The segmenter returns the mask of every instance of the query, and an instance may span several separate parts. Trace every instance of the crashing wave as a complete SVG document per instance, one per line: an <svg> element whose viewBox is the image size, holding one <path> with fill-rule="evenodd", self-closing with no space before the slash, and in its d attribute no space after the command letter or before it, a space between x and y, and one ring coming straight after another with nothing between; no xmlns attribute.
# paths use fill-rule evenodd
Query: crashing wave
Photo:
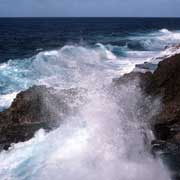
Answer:
<svg viewBox="0 0 180 180"><path fill-rule="evenodd" d="M53 178L55 180L63 179L70 180L74 179L79 180L100 180L98 179L111 180L121 179L128 180L153 180L157 178L160 180L169 180L168 172L159 159L153 158L147 149L149 148L144 145L144 133L147 133L147 139L152 140L153 136L146 123L155 114L154 109L158 109L159 105L159 101L150 102L148 98L144 100L143 95L137 81L133 81L120 87L120 89L116 92L118 96L113 96L109 91L104 88L100 88L95 84L88 82L91 88L88 91L87 98L88 100L86 104L80 107L80 112L73 116L68 116L66 121L57 129L47 134L42 130L37 133L35 137L27 142L13 145L9 151L0 153L0 178L12 180L49 180ZM143 102L150 108L150 113L141 114ZM95 77L98 79L101 77Z"/></svg>
<svg viewBox="0 0 180 180"><path fill-rule="evenodd" d="M165 50L163 49L167 46L175 45L180 43L180 32L178 31L170 31L166 29L161 29L161 30L147 34L142 34L138 36L129 37L128 47L133 50L137 50L142 51L143 50L152 51L150 50L156 51Z"/></svg>
<svg viewBox="0 0 180 180"><path fill-rule="evenodd" d="M139 64L145 61L151 62L153 61L157 63L164 58L180 52L177 48L171 47L172 45L180 43L180 31L170 31L166 29L162 29L153 33L143 34L139 34L138 36L130 37L125 46L105 45L98 43L92 47L73 45L64 46L60 49L49 51L42 51L33 57L29 58L9 61L0 65L0 94L6 95L26 89L35 84L43 84L49 86L64 88L74 87L79 85L79 80L86 76L90 76L98 70L100 77L102 70L110 80L113 77L129 72L134 68L135 64ZM86 86L85 81L82 86ZM172 48L164 48L168 46Z"/></svg>
<svg viewBox="0 0 180 180"><path fill-rule="evenodd" d="M126 53L127 56L121 57L116 56L113 52L112 48L99 43L94 48L79 46L65 46L58 50L40 52L36 56L27 59L10 61L0 66L1 86L1 90L4 94L2 98L6 99L13 98L15 94L7 94L24 89L34 84L43 84L57 88L69 88L73 86L83 87L87 89L87 104L78 108L81 110L74 116L68 116L66 123L64 123L57 129L47 134L42 130L37 133L35 137L27 142L13 145L9 151L0 153L0 178L11 180L43 180L56 179L77 180L85 179L88 180L114 180L118 179L129 180L155 180L153 179L165 180L169 180L169 175L166 169L160 160L152 157L144 144L144 133L147 133L150 141L153 137L152 133L148 128L146 123L155 113L153 109L158 109L160 105L159 99L155 100L152 104L147 97L142 103L143 92L139 89L138 82L131 82L122 86L115 97L106 89L114 76L122 74L131 70L137 62L143 62L148 59L152 59L153 51L133 51L127 48ZM140 43L146 48L151 48L156 43L162 48L163 41L154 36L152 40L140 38ZM148 115L141 113L143 103L152 109ZM167 49L164 51L154 52L172 55L174 50Z"/></svg>
<svg viewBox="0 0 180 180"><path fill-rule="evenodd" d="M36 85L43 84L49 87L51 86L61 88L67 88L81 86L86 86L87 82L82 83L83 78L89 76L91 81L95 81L96 76L92 80L92 74L98 74L98 76L102 76L102 74L106 74L107 81L110 81L113 76L119 76L119 74L130 71L133 67L134 62L130 63L128 59L120 59L116 56L102 44L97 44L96 47L92 48L80 46L65 46L58 50L47 51L41 52L34 56L30 58L23 59L17 60L11 60L6 63L0 65L0 94L6 94L21 91L35 84ZM79 81L81 78L81 82Z"/></svg>
<svg viewBox="0 0 180 180"><path fill-rule="evenodd" d="M98 46L102 55L102 57L105 57L103 58L113 60L117 59L115 55L110 51L102 44L100 43L95 44Z"/></svg>
<svg viewBox="0 0 180 180"><path fill-rule="evenodd" d="M126 48L124 50L126 54L125 56L117 56L112 52L116 50L115 49L122 53L122 48L118 48L118 50L116 46L109 45L105 46L99 43L93 48L80 46L65 46L58 50L46 51L38 53L37 55L30 58L19 60L11 60L6 63L0 64L0 92L2 95L0 98L5 100L1 107L1 109L9 106L12 101L14 96L11 96L11 94L23 90L33 85L38 85L42 84L49 87L64 88L68 88L80 86L86 88L87 85L85 77L89 76L89 79L93 84L96 80L96 76L92 77L93 74L97 75L101 77L105 73L106 80L103 82L107 82L111 81L112 77L118 77L118 76L131 71L135 66L136 64L140 64L146 61L157 64L159 61L166 57L171 56L174 54L179 53L179 49L174 46L161 51L133 51Z"/></svg>

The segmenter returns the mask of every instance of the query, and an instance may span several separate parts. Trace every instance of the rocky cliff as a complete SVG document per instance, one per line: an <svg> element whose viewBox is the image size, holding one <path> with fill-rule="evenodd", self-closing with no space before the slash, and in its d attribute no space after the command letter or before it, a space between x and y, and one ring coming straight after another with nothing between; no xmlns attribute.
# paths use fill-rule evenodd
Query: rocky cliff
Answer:
<svg viewBox="0 0 180 180"><path fill-rule="evenodd" d="M161 108L158 114L151 119L151 126L156 138L152 143L152 150L153 154L159 153L162 158L169 167L171 171L173 179L180 179L180 53L173 56L166 58L158 64L157 68L153 73L149 72L144 73L138 72L133 72L126 74L122 77L114 80L115 87L123 83L126 83L135 79L139 79L140 85L142 90L146 96L150 96L152 99L157 97L161 99Z"/></svg>
<svg viewBox="0 0 180 180"><path fill-rule="evenodd" d="M173 175L175 179L180 179L180 54L176 55L166 59L158 64L158 68L156 70L151 76L150 82L146 88L147 93L153 96L160 96L162 99L162 108L159 114L154 118L154 122L153 127L156 138L156 140L152 142L152 148L154 152L160 151L162 152L161 156L172 171Z"/></svg>

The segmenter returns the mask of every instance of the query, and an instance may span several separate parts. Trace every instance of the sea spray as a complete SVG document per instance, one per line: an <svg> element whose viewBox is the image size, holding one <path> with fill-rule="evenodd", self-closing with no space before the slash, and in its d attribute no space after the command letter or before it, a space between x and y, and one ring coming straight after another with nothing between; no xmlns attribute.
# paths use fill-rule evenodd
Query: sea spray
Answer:
<svg viewBox="0 0 180 180"><path fill-rule="evenodd" d="M62 89L78 86L79 78L78 76L82 76L82 72L84 72L83 76L92 71L92 69L106 72L106 76L112 78L123 74L129 72L133 69L135 64L143 63L145 61L149 61L152 57L165 56L174 54L171 50L167 49L164 51L165 47L180 43L180 31L170 31L167 29L159 29L161 30L142 33L136 33L121 37L111 37L112 43L108 41L108 43L98 43L97 41L92 45L85 44L81 45L76 44L66 45L65 44L55 50L44 51L40 52L32 57L26 58L13 59L0 64L0 94L7 95L1 98L5 101L7 96L12 97L11 101L13 100L12 93L22 91L35 84L37 85L42 84L49 86L61 86ZM0 109L6 108L10 105L10 101L7 103L3 103L3 106L0 105ZM126 44L118 44L119 41ZM106 39L105 35L103 38Z"/></svg>
<svg viewBox="0 0 180 180"><path fill-rule="evenodd" d="M82 95L86 99L85 104L80 104L76 113L65 118L59 127L47 134L42 130L36 133L35 137L29 141L12 145L9 151L4 151L0 153L0 179L5 180L48 180L52 179L57 180L80 180L84 179L91 180L152 180L156 179L163 180L169 180L169 175L167 169L165 168L160 159L153 157L150 152L149 144L153 137L149 124L151 117L156 114L160 106L160 99L153 100L149 97L145 97L139 86L138 80L129 82L118 87L115 91L110 88L110 84L113 77L118 77L126 72L131 71L136 63L141 63L147 60L151 60L152 56L162 54L163 56L167 54L172 55L171 51L163 50L165 46L180 42L179 32L173 32L165 30L160 31L147 34L140 34L134 37L128 37L128 41L125 46L105 45L95 43L93 47L73 45L67 45L61 48L51 51L41 52L30 58L15 60L11 60L7 63L1 64L0 68L2 101L8 99L8 103L2 104L7 108L10 104L9 97L14 93L25 89L34 84L43 84L56 89L60 89L78 87L86 89L86 93ZM50 110L56 111L55 107L51 106ZM117 53L117 49L124 52ZM142 51L139 51L139 46Z"/></svg>
<svg viewBox="0 0 180 180"><path fill-rule="evenodd" d="M48 180L52 179L80 180L84 179L91 180L96 180L100 179L109 180L152 180L156 179L165 180L169 179L168 171L163 165L160 160L153 157L148 150L148 142L153 138L147 123L150 118L156 113L154 109L158 110L159 103L158 99L150 102L148 97L145 97L141 91L138 80L132 81L122 85L114 92L109 85L100 83L103 77L99 76L95 77L93 76L87 77L86 87L89 87L86 95L87 103L79 105L79 112L75 115L67 117L66 121L57 129L47 134L40 130L34 138L27 142L16 144L9 151L0 153L0 175L1 179L18 180L41 180L43 179ZM147 106L149 112L145 114L142 108Z"/></svg>

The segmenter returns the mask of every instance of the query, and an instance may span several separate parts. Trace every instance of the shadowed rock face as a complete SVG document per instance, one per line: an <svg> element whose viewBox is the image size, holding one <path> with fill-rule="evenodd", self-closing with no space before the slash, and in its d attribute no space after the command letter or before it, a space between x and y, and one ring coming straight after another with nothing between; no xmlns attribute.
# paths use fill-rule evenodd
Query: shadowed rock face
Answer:
<svg viewBox="0 0 180 180"><path fill-rule="evenodd" d="M44 86L33 86L27 90L19 93L13 102L10 108L0 113L0 149L7 149L11 143L15 143L28 140L33 137L35 132L41 128L48 130L59 126L60 123L64 120L66 116L72 114L76 112L78 104L74 105L76 98L82 99L79 94L82 93L82 90L78 90L73 89L57 91L53 89L49 89Z"/></svg>
<svg viewBox="0 0 180 180"><path fill-rule="evenodd" d="M119 88L119 86L123 85L121 84L126 84L132 81L137 80L138 80L139 84L139 85L143 91L146 91L147 87L150 86L152 77L152 73L150 72L143 73L139 72L130 72L132 73L125 74L121 77L119 78L113 79L113 85L115 88Z"/></svg>
<svg viewBox="0 0 180 180"><path fill-rule="evenodd" d="M179 135L180 131L180 77L180 54L178 54L159 63L157 70L154 73L151 78L151 82L149 84L146 88L146 92L151 95L154 96L161 96L163 105L161 111L158 115L155 120L155 132L158 139L171 141L180 143Z"/></svg>
<svg viewBox="0 0 180 180"><path fill-rule="evenodd" d="M162 150L163 152L162 157L172 170L174 174L174 179L180 179L180 53L170 58L165 59L164 61L160 62L157 69L154 73L151 78L151 83L147 87L145 91L153 96L162 96L162 107L161 111L154 119L154 127L153 125L155 136L158 139L152 142L153 150L156 151Z"/></svg>

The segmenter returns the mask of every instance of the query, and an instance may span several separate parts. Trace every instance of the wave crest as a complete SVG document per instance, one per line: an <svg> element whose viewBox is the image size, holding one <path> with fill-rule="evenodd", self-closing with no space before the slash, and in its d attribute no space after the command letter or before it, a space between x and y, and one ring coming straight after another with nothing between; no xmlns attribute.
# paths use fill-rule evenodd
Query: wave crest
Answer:
<svg viewBox="0 0 180 180"><path fill-rule="evenodd" d="M169 30L164 28L164 29L159 30L160 32L166 34L170 34L172 32L170 31Z"/></svg>

